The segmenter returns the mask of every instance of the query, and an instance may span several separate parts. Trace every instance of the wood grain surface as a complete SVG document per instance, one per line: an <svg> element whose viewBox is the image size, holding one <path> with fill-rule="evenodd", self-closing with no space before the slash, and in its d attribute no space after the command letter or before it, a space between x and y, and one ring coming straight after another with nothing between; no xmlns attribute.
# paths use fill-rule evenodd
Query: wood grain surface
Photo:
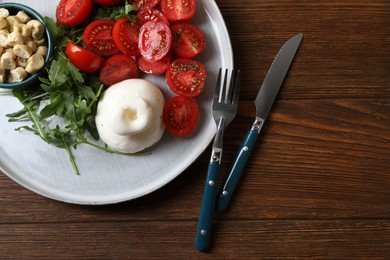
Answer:
<svg viewBox="0 0 390 260"><path fill-rule="evenodd" d="M297 0L216 0L230 33L235 57L235 66L243 71L241 98L238 115L226 132L222 179L227 171L243 136L253 120L255 112L253 101L264 77L281 44L298 32L305 34L302 43L276 102L259 138L228 211L222 214L216 214L211 249L206 253L200 253L193 247L210 148L176 179L156 192L132 201L109 206L78 206L50 200L23 188L0 173L0 259L14 258L57 259L147 259L151 258L174 259L239 259L303 258L308 259L390 259L390 17L390 2L385 0L321 0L317 1Z"/></svg>

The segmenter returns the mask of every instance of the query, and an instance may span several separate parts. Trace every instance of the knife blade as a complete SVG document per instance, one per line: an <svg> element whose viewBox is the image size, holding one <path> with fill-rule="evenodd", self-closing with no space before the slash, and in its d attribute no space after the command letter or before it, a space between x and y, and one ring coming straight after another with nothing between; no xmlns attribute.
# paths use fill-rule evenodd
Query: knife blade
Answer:
<svg viewBox="0 0 390 260"><path fill-rule="evenodd" d="M256 118L250 129L248 130L244 139L240 147L234 162L223 186L218 196L218 200L216 206L216 210L220 212L224 211L227 207L234 191L238 183L246 164L253 147L275 100L281 86L292 62L302 40L303 34L299 33L287 41L281 48L275 58L263 82L255 100L256 114Z"/></svg>

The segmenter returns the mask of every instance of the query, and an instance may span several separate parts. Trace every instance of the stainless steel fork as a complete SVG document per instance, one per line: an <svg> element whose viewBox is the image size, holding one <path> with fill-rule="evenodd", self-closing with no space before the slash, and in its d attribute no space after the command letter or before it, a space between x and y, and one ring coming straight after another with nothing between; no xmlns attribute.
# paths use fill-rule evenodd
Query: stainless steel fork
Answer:
<svg viewBox="0 0 390 260"><path fill-rule="evenodd" d="M217 126L217 130L212 147L212 152L207 174L204 190L198 225L195 243L195 247L200 251L204 251L208 249L209 245L215 205L217 196L219 172L221 162L223 147L223 137L225 128L228 126L235 116L237 111L239 98L240 81L241 73L239 70L235 73L233 70L228 85L228 70L224 70L224 77L222 76L223 72L220 68L214 94L214 98L212 106L212 112L214 120ZM222 83L222 77L224 78Z"/></svg>

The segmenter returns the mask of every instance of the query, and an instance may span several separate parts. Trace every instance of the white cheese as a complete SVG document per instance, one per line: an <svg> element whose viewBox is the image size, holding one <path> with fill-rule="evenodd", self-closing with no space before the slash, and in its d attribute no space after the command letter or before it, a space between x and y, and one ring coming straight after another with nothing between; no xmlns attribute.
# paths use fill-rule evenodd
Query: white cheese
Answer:
<svg viewBox="0 0 390 260"><path fill-rule="evenodd" d="M95 118L98 131L100 137L110 148L121 152L130 153L135 153L143 150L151 146L161 139L165 128L162 118L163 108L165 103L165 99L159 88L152 83L143 79L128 79L111 86L104 92L98 104L97 113Z"/></svg>

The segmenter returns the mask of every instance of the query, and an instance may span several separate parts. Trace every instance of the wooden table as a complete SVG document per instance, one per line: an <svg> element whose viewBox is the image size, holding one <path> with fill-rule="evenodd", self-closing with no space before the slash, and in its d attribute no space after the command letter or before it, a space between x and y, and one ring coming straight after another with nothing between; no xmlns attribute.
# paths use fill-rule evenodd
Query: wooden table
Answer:
<svg viewBox="0 0 390 260"><path fill-rule="evenodd" d="M229 30L234 50L236 67L243 71L241 102L238 115L226 132L223 174L224 176L242 138L253 119L255 112L253 102L262 80L282 43L300 31L304 34L304 39L260 137L229 209L225 214L216 214L211 249L207 254L195 250L193 245L210 149L176 179L161 189L145 197L117 205L99 206L83 206L67 204L42 197L23 188L0 173L0 258L13 257L20 259L30 256L40 259L59 257L67 259L74 257L99 259L146 258L157 257L169 259L214 258L317 258L390 259L390 13L390 2L383 0L322 0L318 1L300 0L269 1L265 0L217 0Z"/></svg>

